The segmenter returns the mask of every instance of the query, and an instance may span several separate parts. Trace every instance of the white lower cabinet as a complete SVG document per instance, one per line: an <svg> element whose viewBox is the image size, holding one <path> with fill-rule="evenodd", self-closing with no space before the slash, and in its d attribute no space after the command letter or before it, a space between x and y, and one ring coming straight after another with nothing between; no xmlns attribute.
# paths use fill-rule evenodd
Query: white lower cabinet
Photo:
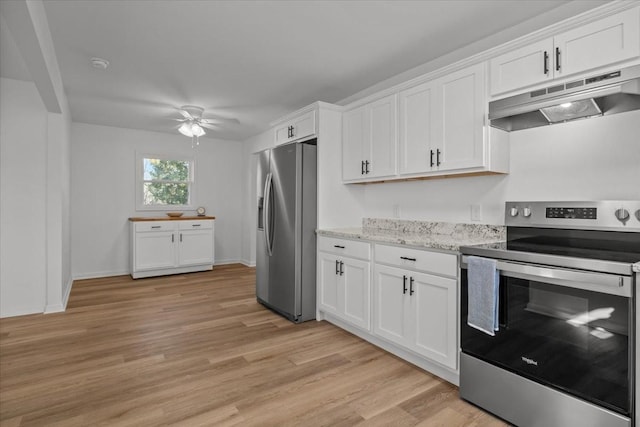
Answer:
<svg viewBox="0 0 640 427"><path fill-rule="evenodd" d="M133 278L138 278L197 271L211 270L214 262L214 223L213 219L203 220L193 220L143 221L138 219L131 222L131 274Z"/></svg>
<svg viewBox="0 0 640 427"><path fill-rule="evenodd" d="M318 236L318 311L330 319L335 318L347 325L356 326L365 332L358 335L451 381L456 381L458 366L457 254L447 253L383 244L373 244L373 258L370 253L371 244L366 242Z"/></svg>
<svg viewBox="0 0 640 427"><path fill-rule="evenodd" d="M371 266L369 261L354 258L345 255L358 255L364 253L368 254L368 243L337 239L330 239L319 237L318 266L318 306L319 310L333 315L353 325L365 330L370 330L370 284ZM362 245L367 246L362 251Z"/></svg>
<svg viewBox="0 0 640 427"><path fill-rule="evenodd" d="M452 369L457 368L456 334L457 316L456 303L456 280L382 265L375 264L374 299L374 333Z"/></svg>
<svg viewBox="0 0 640 427"><path fill-rule="evenodd" d="M135 270L138 271L171 268L175 266L175 237L173 231L152 231L148 232L135 233L135 247L134 251L135 261Z"/></svg>

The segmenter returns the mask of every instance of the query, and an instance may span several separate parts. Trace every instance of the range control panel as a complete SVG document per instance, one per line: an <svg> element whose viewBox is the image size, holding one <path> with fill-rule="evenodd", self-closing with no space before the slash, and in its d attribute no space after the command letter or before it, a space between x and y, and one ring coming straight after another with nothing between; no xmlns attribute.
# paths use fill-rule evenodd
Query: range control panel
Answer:
<svg viewBox="0 0 640 427"><path fill-rule="evenodd" d="M546 218L554 218L577 219L590 219L594 220L597 219L597 208L586 208L564 207L546 207Z"/></svg>
<svg viewBox="0 0 640 427"><path fill-rule="evenodd" d="M505 225L509 226L528 227L606 230L640 232L640 200L625 200L627 201L565 202L545 202L533 201L505 202Z"/></svg>

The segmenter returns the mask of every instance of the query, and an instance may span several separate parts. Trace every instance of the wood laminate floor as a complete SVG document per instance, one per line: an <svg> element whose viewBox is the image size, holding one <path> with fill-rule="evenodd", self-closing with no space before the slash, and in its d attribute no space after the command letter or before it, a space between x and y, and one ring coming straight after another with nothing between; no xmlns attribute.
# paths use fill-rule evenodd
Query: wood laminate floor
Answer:
<svg viewBox="0 0 640 427"><path fill-rule="evenodd" d="M211 272L134 280L127 276L75 281L66 312L4 319L0 320L0 426L154 426L158 425L205 426L347 426L364 425L387 426L505 426L503 422L459 399L456 387L328 323L312 321L295 325L256 303L254 292L255 269L239 265L219 266Z"/></svg>

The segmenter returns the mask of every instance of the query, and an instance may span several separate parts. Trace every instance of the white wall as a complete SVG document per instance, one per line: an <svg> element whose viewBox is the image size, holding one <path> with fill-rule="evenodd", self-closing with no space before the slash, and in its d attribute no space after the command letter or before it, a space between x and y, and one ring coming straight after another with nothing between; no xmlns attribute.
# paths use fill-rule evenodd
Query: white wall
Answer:
<svg viewBox="0 0 640 427"><path fill-rule="evenodd" d="M46 255L46 195L47 147L47 112L34 83L4 78L0 78L0 298L0 317L43 312L47 303L46 294L47 264Z"/></svg>
<svg viewBox="0 0 640 427"><path fill-rule="evenodd" d="M502 176L487 176L367 185L365 189L364 216L393 218L393 205L400 205L401 218L454 222L470 222L470 204L477 203L482 207L482 223L504 224L504 202L514 200L583 200L640 199L640 110L620 114L514 132L510 133L510 174Z"/></svg>
<svg viewBox="0 0 640 427"><path fill-rule="evenodd" d="M135 164L136 152L155 154L170 153L195 154L196 205L205 207L208 215L215 215L215 252L216 264L241 261L242 190L242 143L201 137L200 144L194 151L191 147L191 140L183 136L78 123L72 123L71 196L72 261L74 278L96 277L129 273L129 216L164 216L165 212L135 212Z"/></svg>
<svg viewBox="0 0 640 427"><path fill-rule="evenodd" d="M273 132L269 130L248 139L243 144L243 168L242 166L243 180L242 215L242 255L243 263L250 266L255 266L256 258L257 195L258 197L257 180L257 153L266 149L273 147L274 141Z"/></svg>
<svg viewBox="0 0 640 427"><path fill-rule="evenodd" d="M56 312L64 310L71 288L71 282L70 211L70 116L66 107L62 114L48 112L47 121L46 198L46 237L47 251L47 299L46 312Z"/></svg>

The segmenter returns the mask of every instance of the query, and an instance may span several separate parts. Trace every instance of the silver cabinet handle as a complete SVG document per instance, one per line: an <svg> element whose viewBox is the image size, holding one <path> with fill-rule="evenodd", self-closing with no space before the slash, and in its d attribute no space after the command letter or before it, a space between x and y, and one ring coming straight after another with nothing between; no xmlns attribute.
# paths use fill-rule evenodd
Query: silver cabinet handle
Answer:
<svg viewBox="0 0 640 427"><path fill-rule="evenodd" d="M263 214L265 233L265 241L267 249L269 256L273 255L272 248L270 223L271 219L270 213L271 207L271 203L270 201L272 189L272 173L269 173L266 179L264 193L264 210Z"/></svg>

